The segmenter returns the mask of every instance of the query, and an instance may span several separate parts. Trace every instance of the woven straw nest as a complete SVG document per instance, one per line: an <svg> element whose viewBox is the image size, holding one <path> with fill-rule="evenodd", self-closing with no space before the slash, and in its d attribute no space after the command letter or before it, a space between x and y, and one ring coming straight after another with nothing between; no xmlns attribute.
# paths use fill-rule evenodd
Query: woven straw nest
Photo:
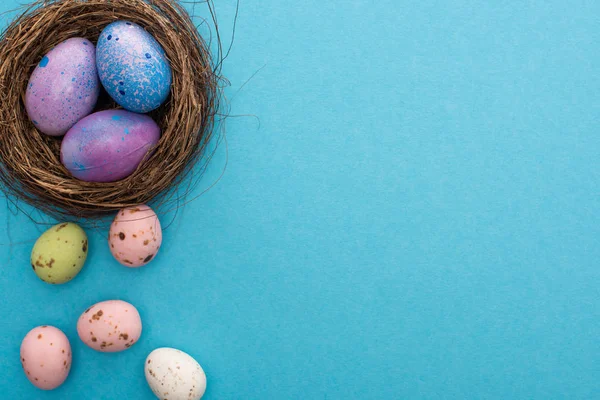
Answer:
<svg viewBox="0 0 600 400"><path fill-rule="evenodd" d="M0 179L9 198L24 201L51 215L83 218L100 217L121 208L165 198L166 193L172 193L192 169L195 162L202 157L210 140L218 105L218 76L207 44L199 34L189 15L176 0L48 0L35 2L10 24L0 37ZM84 37L95 43L104 27L116 20L127 20L143 26L164 48L173 72L173 82L170 97L161 107L149 115L161 126L162 136L153 154L130 176L120 181L111 183L93 183L81 181L72 177L60 161L60 138L49 137L38 132L28 117L24 105L26 86L31 73L44 54L57 44L71 37ZM106 95L102 94L95 111L119 107Z"/></svg>

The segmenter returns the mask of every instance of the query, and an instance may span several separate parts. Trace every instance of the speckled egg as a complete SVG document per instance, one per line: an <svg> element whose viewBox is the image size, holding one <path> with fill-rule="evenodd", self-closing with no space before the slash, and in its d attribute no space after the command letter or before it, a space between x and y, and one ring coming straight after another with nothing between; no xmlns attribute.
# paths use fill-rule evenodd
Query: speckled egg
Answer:
<svg viewBox="0 0 600 400"><path fill-rule="evenodd" d="M206 376L204 371L198 362L188 354L179 350L171 348L159 348L150 353L145 362L145 373L146 379L151 389L159 399L170 400L200 400L204 394L206 387Z"/></svg>
<svg viewBox="0 0 600 400"><path fill-rule="evenodd" d="M62 331L52 326L42 326L33 329L26 335L22 342L20 349L21 364L26 375L30 382L35 386L44 390L51 390L55 389L64 383L68 376L70 371L72 360L71 347L68 339Z"/></svg>
<svg viewBox="0 0 600 400"><path fill-rule="evenodd" d="M71 174L78 179L89 182L112 182L120 180L132 174L146 157L149 157L160 138L160 128L150 117L122 110L107 110L92 114L83 119L70 129L63 139L61 146L61 161Z"/></svg>
<svg viewBox="0 0 600 400"><path fill-rule="evenodd" d="M168 98L172 81L172 71L163 49L159 43L142 27L127 21L117 21L107 26L101 33L98 41L96 54L97 62L97 67L102 84L111 97L120 105L127 110L140 113L146 113L159 107Z"/></svg>
<svg viewBox="0 0 600 400"><path fill-rule="evenodd" d="M110 228L108 241L110 249L114 257L122 264L128 267L139 267L147 264L156 257L162 242L162 231L160 222L154 211L149 207L145 205L127 208L119 211Z"/></svg>
<svg viewBox="0 0 600 400"><path fill-rule="evenodd" d="M31 267L39 278L45 282L52 284L62 284L71 280L80 272L84 265L88 254L88 240L85 231L80 227L73 223L62 223L54 226L41 235L34 245L31 255Z"/></svg>
<svg viewBox="0 0 600 400"><path fill-rule="evenodd" d="M128 349L138 341L141 335L142 329L142 322L139 314L136 308L132 305L124 301L118 300L110 300L95 304L84 312L80 317L77 324L77 329L80 339L88 346L95 350L102 352L119 352Z"/></svg>
<svg viewBox="0 0 600 400"><path fill-rule="evenodd" d="M59 44L44 56L31 75L26 91L25 104L28 116L39 130L47 135L56 136L64 135L77 121L91 113L97 101L100 91L100 86L96 69L95 48L91 42L84 38L71 38Z"/></svg>

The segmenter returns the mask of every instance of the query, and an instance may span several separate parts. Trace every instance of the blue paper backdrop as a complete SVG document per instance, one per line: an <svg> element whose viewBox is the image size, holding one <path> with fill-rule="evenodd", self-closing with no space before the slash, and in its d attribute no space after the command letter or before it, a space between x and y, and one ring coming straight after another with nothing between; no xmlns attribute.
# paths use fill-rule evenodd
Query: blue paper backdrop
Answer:
<svg viewBox="0 0 600 400"><path fill-rule="evenodd" d="M39 281L27 265L30 249L42 229L8 206L0 206L0 217L7 227L0 232L0 391L6 399L152 399L143 377L143 358L157 346L173 346L189 352L203 364L208 377L207 399L593 399L600 395L600 260L599 131L600 98L598 1L583 0L470 1L466 0L380 0L318 1L242 0L234 48L223 69L232 84L228 92L233 114L259 116L234 118L227 122L228 166L221 182L174 217L164 214L165 236L160 256L146 268L131 271L118 265L109 254L103 230L92 231L89 262L73 283L54 288ZM89 350L77 338L75 324L80 313L91 303L114 298L128 300L138 307L145 323L142 341L125 353L106 355ZM73 370L65 385L51 394L38 391L28 383L19 365L18 346L29 328L48 323L65 330L74 348ZM226 45L232 31L235 1L223 0L215 4ZM196 194L209 186L225 166L226 149L222 145ZM205 5L196 6L196 15L208 17ZM15 7L16 1L4 1L0 12Z"/></svg>

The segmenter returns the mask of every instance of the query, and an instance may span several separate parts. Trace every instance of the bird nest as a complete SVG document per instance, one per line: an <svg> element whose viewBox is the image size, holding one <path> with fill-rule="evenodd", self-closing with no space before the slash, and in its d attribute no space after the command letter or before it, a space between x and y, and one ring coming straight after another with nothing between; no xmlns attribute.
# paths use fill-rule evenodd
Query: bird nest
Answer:
<svg viewBox="0 0 600 400"><path fill-rule="evenodd" d="M125 207L151 202L176 189L205 151L211 138L218 106L219 80L207 42L200 35L190 16L178 2L173 0L48 0L36 2L26 8L0 36L0 179L7 195L12 198L22 200L49 214L82 218L99 217ZM24 104L26 88L30 75L44 54L63 41L73 37L84 37L95 43L104 27L117 20L127 20L144 27L163 47L172 69L172 86L169 98L161 107L150 114L160 127L163 134L152 155L142 162L133 174L117 182L107 183L84 182L73 177L63 165L60 158L61 138L51 137L40 133L29 119ZM95 111L119 107L104 92L100 97Z"/></svg>

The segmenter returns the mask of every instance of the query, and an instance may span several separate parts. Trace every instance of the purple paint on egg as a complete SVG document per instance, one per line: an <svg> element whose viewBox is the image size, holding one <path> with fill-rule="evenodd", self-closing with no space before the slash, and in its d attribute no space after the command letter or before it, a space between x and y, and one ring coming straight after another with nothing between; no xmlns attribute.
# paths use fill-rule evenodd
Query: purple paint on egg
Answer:
<svg viewBox="0 0 600 400"><path fill-rule="evenodd" d="M107 110L92 114L80 121L68 131L62 142L61 149L61 160L74 177L81 180L91 182L112 182L120 180L132 174L143 160L148 157L160 138L160 127L148 116L134 113L123 110Z"/></svg>
<svg viewBox="0 0 600 400"><path fill-rule="evenodd" d="M96 104L100 90L100 84L97 75L95 49L86 38L71 38L59 44L45 55L35 69L30 78L25 97L25 106L29 117L38 129L45 134L53 136L60 136L64 134L78 121L91 113ZM87 72L91 79L81 80L75 78Z"/></svg>

